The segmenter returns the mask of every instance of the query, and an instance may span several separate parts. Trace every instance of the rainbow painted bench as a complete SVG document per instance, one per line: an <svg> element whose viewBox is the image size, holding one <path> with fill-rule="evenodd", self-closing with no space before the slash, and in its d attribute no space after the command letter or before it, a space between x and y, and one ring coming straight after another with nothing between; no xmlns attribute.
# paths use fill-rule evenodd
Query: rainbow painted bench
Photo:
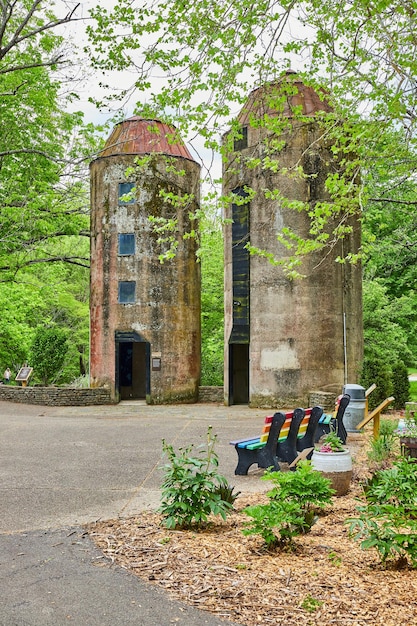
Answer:
<svg viewBox="0 0 417 626"><path fill-rule="evenodd" d="M271 467L276 471L280 470L279 462L284 462L290 464L296 459L299 453L309 448L313 448L320 419L324 416L322 407L317 406L309 409L298 408L293 411L285 413L279 412L265 418L265 423L261 435L250 439L231 441L230 444L234 446L238 455L238 463L235 470L235 475L247 475L248 471L252 464L257 463L258 467L265 469ZM330 422L331 416L325 416Z"/></svg>

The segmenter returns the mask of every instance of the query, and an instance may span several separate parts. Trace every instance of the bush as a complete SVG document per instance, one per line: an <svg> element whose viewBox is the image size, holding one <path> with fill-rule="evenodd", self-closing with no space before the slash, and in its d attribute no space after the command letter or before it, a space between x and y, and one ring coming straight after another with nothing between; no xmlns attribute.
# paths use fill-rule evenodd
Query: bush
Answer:
<svg viewBox="0 0 417 626"><path fill-rule="evenodd" d="M378 471L364 486L365 504L358 506L359 517L347 520L350 534L356 540L361 541L361 549L377 549L383 565L395 559L397 566L404 566L410 563L412 567L417 568L417 500L415 494L415 487L417 479L417 464L413 459L402 458L395 462L392 468Z"/></svg>
<svg viewBox="0 0 417 626"><path fill-rule="evenodd" d="M392 372L392 380L394 400L394 408L399 409L405 409L405 403L410 400L410 386L407 367L405 365L402 361L398 361L394 366Z"/></svg>
<svg viewBox="0 0 417 626"><path fill-rule="evenodd" d="M199 527L206 522L211 514L221 516L224 520L233 507L233 502L238 494L233 494L233 488L228 486L226 479L217 473L218 459L214 449L216 439L210 426L207 433L207 449L200 449L199 456L191 455L195 446L191 445L186 448L180 448L177 455L172 446L163 441L163 451L168 457L168 463L164 466L165 476L162 486L162 498L159 510L164 518L164 525L168 528L189 528L193 526Z"/></svg>
<svg viewBox="0 0 417 626"><path fill-rule="evenodd" d="M290 545L294 536L308 532L317 519L316 511L332 501L333 491L330 486L330 480L326 479L322 474L311 467L310 461L300 461L294 472L267 471L262 479L272 481L274 486L267 494L270 500L268 504L251 506L244 509L244 513L252 518L242 532L246 535L256 534L260 535L269 549L280 548Z"/></svg>
<svg viewBox="0 0 417 626"><path fill-rule="evenodd" d="M371 410L379 405L385 399L392 395L392 375L391 370L387 363L380 359L374 357L365 359L363 365L360 379L360 383L365 389L369 388L372 384L376 383L376 388L369 396L369 409Z"/></svg>
<svg viewBox="0 0 417 626"><path fill-rule="evenodd" d="M64 362L68 347L66 334L64 330L58 327L48 327L50 328L38 327L32 344L30 358L32 367L34 368L34 373L40 380L42 384L47 385L56 379Z"/></svg>

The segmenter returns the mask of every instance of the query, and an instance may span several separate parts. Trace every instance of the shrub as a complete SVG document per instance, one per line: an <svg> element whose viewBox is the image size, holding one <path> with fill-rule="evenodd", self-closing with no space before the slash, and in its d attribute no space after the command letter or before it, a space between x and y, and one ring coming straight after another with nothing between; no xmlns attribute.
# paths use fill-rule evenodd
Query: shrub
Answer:
<svg viewBox="0 0 417 626"><path fill-rule="evenodd" d="M217 473L218 457L214 451L214 447L217 437L213 434L210 426L207 433L207 448L201 449L198 455L192 453L194 449L193 445L180 449L177 455L172 446L163 441L163 451L168 457L168 463L164 466L165 476L162 486L162 496L160 510L164 518L164 525L168 528L189 528L193 526L199 527L206 522L211 514L221 516L224 520L233 507L233 502L238 494L233 494L233 488L228 485L226 479Z"/></svg>
<svg viewBox="0 0 417 626"><path fill-rule="evenodd" d="M297 465L296 470L292 472L267 471L262 479L272 481L273 487L267 494L270 500L268 504L247 507L243 512L252 518L252 522L247 522L242 532L246 535L256 534L260 535L269 549L279 548L290 545L294 536L308 532L317 519L317 510L322 508L332 500L333 491L330 486L330 481L321 475L321 473L313 469L309 461L300 461Z"/></svg>
<svg viewBox="0 0 417 626"><path fill-rule="evenodd" d="M391 370L387 363L380 359L372 357L364 360L360 379L360 383L365 389L369 388L372 384L376 383L376 388L369 396L368 402L370 410L377 407L380 403L392 394L392 389Z"/></svg>
<svg viewBox="0 0 417 626"><path fill-rule="evenodd" d="M410 400L410 386L407 367L405 365L402 361L398 361L394 366L392 372L392 378L394 402L394 408L399 409L405 408L405 403Z"/></svg>
<svg viewBox="0 0 417 626"><path fill-rule="evenodd" d="M368 459L373 462L380 463L384 462L392 456L394 451L394 447L397 442L397 435L396 430L398 425L398 421L386 420L381 420L379 434L378 438L371 440L370 444L371 448L368 452Z"/></svg>
<svg viewBox="0 0 417 626"><path fill-rule="evenodd" d="M361 541L362 549L376 549L381 557L381 562L385 565L393 560L397 561L397 566L404 566L409 563L412 567L417 568L417 500L415 492L415 487L417 479L417 464L413 459L402 458L395 462L392 468L378 471L364 486L365 503L357 507L360 517L347 520L350 534L356 540Z"/></svg>
<svg viewBox="0 0 417 626"><path fill-rule="evenodd" d="M65 331L58 327L39 327L36 332L32 345L30 359L35 373L44 385L47 385L57 377L64 362L68 347L67 339Z"/></svg>

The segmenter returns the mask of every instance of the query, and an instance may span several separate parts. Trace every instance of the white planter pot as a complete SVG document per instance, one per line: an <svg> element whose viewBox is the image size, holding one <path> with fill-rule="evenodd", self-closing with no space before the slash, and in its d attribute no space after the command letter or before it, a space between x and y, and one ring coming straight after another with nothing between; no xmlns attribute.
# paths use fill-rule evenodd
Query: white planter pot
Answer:
<svg viewBox="0 0 417 626"><path fill-rule="evenodd" d="M324 452L314 451L312 456L311 463L313 468L321 472L327 478L331 480L332 488L335 489L337 496L345 495L348 492L352 475L352 459L349 450L345 450L342 452Z"/></svg>

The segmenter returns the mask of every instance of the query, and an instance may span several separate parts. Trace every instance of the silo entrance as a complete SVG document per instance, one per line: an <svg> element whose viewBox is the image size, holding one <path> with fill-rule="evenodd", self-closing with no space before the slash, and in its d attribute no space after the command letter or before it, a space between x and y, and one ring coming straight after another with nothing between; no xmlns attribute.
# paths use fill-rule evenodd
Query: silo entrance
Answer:
<svg viewBox="0 0 417 626"><path fill-rule="evenodd" d="M150 387L150 344L134 333L117 333L116 342L116 374L117 384L120 400L133 399L145 399Z"/></svg>
<svg viewBox="0 0 417 626"><path fill-rule="evenodd" d="M248 404L249 400L249 343L244 344L229 344L229 405L244 404Z"/></svg>

